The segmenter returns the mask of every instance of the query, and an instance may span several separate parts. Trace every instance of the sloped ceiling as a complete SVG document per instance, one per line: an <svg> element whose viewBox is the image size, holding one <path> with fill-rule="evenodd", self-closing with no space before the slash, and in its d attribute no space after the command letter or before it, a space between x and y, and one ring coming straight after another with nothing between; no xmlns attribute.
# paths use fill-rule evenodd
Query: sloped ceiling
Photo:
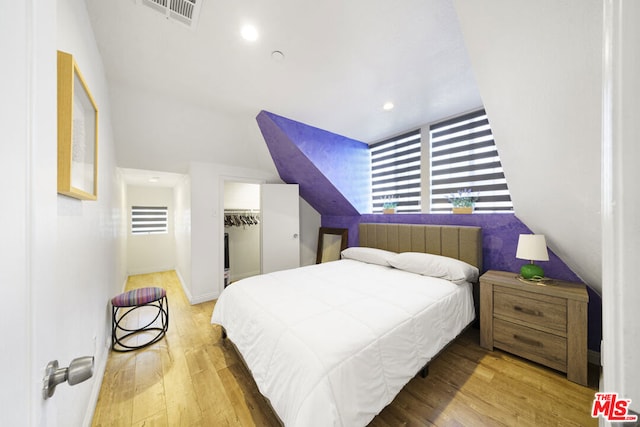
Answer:
<svg viewBox="0 0 640 427"><path fill-rule="evenodd" d="M118 167L184 173L190 160L206 161L272 171L276 169L254 118L263 109L316 127L369 143L484 104L490 119L518 217L534 231L546 234L550 247L590 285L600 288L600 91L602 6L600 0L485 0L409 0L398 3L381 0L326 1L292 0L229 2L202 0L201 16L195 31L170 21L135 0L108 1L85 0L109 84L112 119ZM261 35L257 42L249 44L240 38L240 25L253 22ZM284 62L270 59L273 50L284 52ZM393 101L396 108L390 112L381 111L385 101Z"/></svg>
<svg viewBox="0 0 640 427"><path fill-rule="evenodd" d="M262 110L257 117L257 121L281 178L285 183L299 183L300 194L312 207L322 215L356 216L370 210L369 202L371 190L370 157L368 145L345 137L300 123Z"/></svg>
<svg viewBox="0 0 640 427"><path fill-rule="evenodd" d="M535 232L545 234L550 248L587 283L601 291L600 153L601 130L602 4L600 0L483 1L455 0L455 5L478 84L491 124L511 193L516 215Z"/></svg>
<svg viewBox="0 0 640 427"><path fill-rule="evenodd" d="M108 80L118 166L126 168L185 172L189 161L196 160L274 171L274 165L255 121L256 114L264 110L367 143L383 139L431 121L478 107L481 103L451 0L407 0L400 3L385 0L315 1L307 0L241 1L202 0L201 14L195 31L171 21L135 0L85 0ZM240 37L240 27L245 23L255 24L261 37L251 44ZM271 56L274 49L284 52L284 61L274 61ZM383 111L382 106L387 100L396 104L393 111Z"/></svg>
<svg viewBox="0 0 640 427"><path fill-rule="evenodd" d="M108 1L85 0L109 84L112 119L118 167L184 173L190 160L206 161L272 171L276 169L254 118L263 109L316 127L369 143L484 104L490 119L518 217L534 231L546 234L549 245L573 270L598 290L600 286L600 140L601 0L485 0L409 0L398 3L381 0L326 1L292 0L229 2L202 0L202 13L195 31L171 22L135 0ZM248 21L257 26L261 38L251 45L240 38L240 26ZM284 62L270 59L273 50L284 52ZM385 101L393 101L396 108L390 112L381 111Z"/></svg>

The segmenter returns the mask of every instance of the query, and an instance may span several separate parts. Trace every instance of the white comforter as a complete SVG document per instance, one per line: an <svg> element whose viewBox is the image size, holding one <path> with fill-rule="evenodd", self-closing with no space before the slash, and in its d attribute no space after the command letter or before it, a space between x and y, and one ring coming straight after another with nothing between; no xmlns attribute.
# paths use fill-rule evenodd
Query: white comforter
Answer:
<svg viewBox="0 0 640 427"><path fill-rule="evenodd" d="M404 385L474 318L471 284L457 285L442 279L431 278L391 268L347 259L248 278L235 283L225 289L215 306L211 322L223 326L247 363L260 390L270 401L281 420L288 426L364 426L390 402Z"/></svg>

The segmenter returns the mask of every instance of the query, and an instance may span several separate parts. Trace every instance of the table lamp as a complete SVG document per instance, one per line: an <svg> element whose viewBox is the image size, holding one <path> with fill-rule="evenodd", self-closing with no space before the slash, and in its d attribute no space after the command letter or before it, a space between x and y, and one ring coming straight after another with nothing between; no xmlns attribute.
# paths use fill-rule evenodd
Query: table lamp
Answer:
<svg viewBox="0 0 640 427"><path fill-rule="evenodd" d="M549 259L546 243L545 236L537 234L520 234L515 258L528 260L531 262L522 266L520 271L521 275L524 279L530 280L544 277L544 272L542 268L534 263L534 261L548 261Z"/></svg>

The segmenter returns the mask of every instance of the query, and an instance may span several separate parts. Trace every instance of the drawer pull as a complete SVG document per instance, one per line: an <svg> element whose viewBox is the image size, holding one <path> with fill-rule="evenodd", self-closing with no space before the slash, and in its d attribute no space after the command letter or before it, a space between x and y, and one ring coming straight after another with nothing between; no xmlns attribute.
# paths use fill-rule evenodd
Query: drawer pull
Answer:
<svg viewBox="0 0 640 427"><path fill-rule="evenodd" d="M514 310L522 313L540 317L544 316L543 315L543 313L539 311L535 310L528 309L518 306L514 306Z"/></svg>
<svg viewBox="0 0 640 427"><path fill-rule="evenodd" d="M543 345L541 342L528 338L520 336L514 333L513 337L514 339L522 342L528 345L534 346L537 347L543 347Z"/></svg>

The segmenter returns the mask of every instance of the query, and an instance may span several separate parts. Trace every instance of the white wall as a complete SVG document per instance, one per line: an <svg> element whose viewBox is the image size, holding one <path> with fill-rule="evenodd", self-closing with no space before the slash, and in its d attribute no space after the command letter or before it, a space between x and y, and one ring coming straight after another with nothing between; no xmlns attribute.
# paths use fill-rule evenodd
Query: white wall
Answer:
<svg viewBox="0 0 640 427"><path fill-rule="evenodd" d="M260 274L260 253L261 239L260 229L261 225L253 225L249 226L239 226L225 227L224 232L229 234L230 277L230 281L236 281L248 277Z"/></svg>
<svg viewBox="0 0 640 427"><path fill-rule="evenodd" d="M603 313L603 391L620 393L622 398L631 398L633 411L640 412L640 337L638 333L640 289L637 284L637 263L640 256L640 219L639 164L640 62L637 52L640 36L637 23L640 18L640 3L631 0L511 1L489 1L455 0L468 49L501 156L518 216L535 231L545 233L552 249L589 284L602 291Z"/></svg>
<svg viewBox="0 0 640 427"><path fill-rule="evenodd" d="M191 193L191 281L183 283L190 303L196 303L217 298L223 287L223 274L224 270L223 257L223 235L224 231L223 220L223 194L225 181L281 183L275 172L271 172L203 162L191 162L189 170ZM315 248L320 217L318 213L307 205L301 219L300 240L302 260L311 263L315 262ZM313 257L309 257L309 250L312 246ZM179 252L178 259L184 255Z"/></svg>
<svg viewBox="0 0 640 427"><path fill-rule="evenodd" d="M482 98L488 115L510 189L516 215L535 232L545 234L550 248L579 276L597 290L601 290L600 184L602 5L600 0L539 1L521 0L491 0L479 2L472 0L454 0L465 41Z"/></svg>
<svg viewBox="0 0 640 427"><path fill-rule="evenodd" d="M300 211L300 233L301 237L300 242L300 265L302 266L315 264L316 260L318 235L321 224L321 215L310 205L300 197L299 213Z"/></svg>
<svg viewBox="0 0 640 427"><path fill-rule="evenodd" d="M169 218L168 230L167 234L133 235L128 228L127 251L127 271L129 275L171 270L175 269L176 263L176 252L174 194L173 188L164 187L136 186L128 185L127 190L127 202L128 218L130 222L131 206L167 206Z"/></svg>
<svg viewBox="0 0 640 427"><path fill-rule="evenodd" d="M217 298L224 285L223 235L224 231L223 222L223 193L225 180L246 181L252 180L259 182L278 178L264 172L210 163L196 162L191 162L189 170L191 189L191 283L185 284L188 292L187 296L191 303L196 303Z"/></svg>
<svg viewBox="0 0 640 427"><path fill-rule="evenodd" d="M640 299L640 287L637 282L637 265L640 258L640 195L639 187L640 139L640 58L637 53L640 42L640 31L637 24L640 19L640 4L635 1L607 0L605 4L604 96L603 168L603 339L602 347L604 380L603 391L620 393L621 398L632 399L631 407L636 413L640 413L640 335L638 328L640 317L638 306Z"/></svg>
<svg viewBox="0 0 640 427"><path fill-rule="evenodd" d="M126 278L125 266L121 262L122 256L119 252L123 246L122 240L126 238L126 217L122 216L124 184L116 170L116 154L111 122L109 92L102 62L83 0L59 0L57 18L57 48L73 55L97 103L99 110L98 200L94 202L80 201L63 196L57 196L57 227L58 237L54 251L57 270L55 291L62 303L56 307L54 317L45 319L49 323L53 323L57 333L56 347L42 350L50 357L58 358L62 366L66 366L72 358L87 355L96 355L96 373L93 379L73 387L63 385L51 400L58 406L54 418L48 418L47 423L57 419L58 425L89 425L108 353L107 344L110 338L110 299L121 291Z"/></svg>
<svg viewBox="0 0 640 427"><path fill-rule="evenodd" d="M247 117L186 101L183 96L170 96L166 93L153 92L143 87L132 86L126 82L118 82L111 88L114 104L127 106L114 112L114 119L119 126L115 131L119 144L126 151L122 157L125 161L118 166L180 173L184 173L188 168L188 155L192 160L205 159L218 159L225 164L255 169L273 168L273 163L255 120L247 120ZM148 154L157 149L159 141L163 141L162 146L162 155L153 157ZM136 159L134 164L127 163L126 159ZM135 114L143 110L146 114Z"/></svg>
<svg viewBox="0 0 640 427"><path fill-rule="evenodd" d="M186 174L183 180L174 187L174 220L176 247L176 271L182 283L186 295L190 295L190 289L187 284L191 284L191 190L190 177Z"/></svg>
<svg viewBox="0 0 640 427"><path fill-rule="evenodd" d="M106 342L109 335L109 299L120 289L125 277L123 264L119 264L122 234L121 201L122 185L115 171L115 157L106 80L83 0L36 1L28 0L23 2L1 2L0 7L0 42L12 65L3 76L1 105L2 152L3 194L11 207L3 223L7 225L3 237L2 268L6 275L1 284L5 305L2 311L3 339L12 349L0 352L5 372L0 387L0 425L43 426L89 425L107 354ZM87 202L56 195L57 162L56 83L56 49L68 51L74 55L98 105L100 113L98 183L98 201ZM94 378L76 386L60 385L51 400L42 399L42 380L46 363L57 359L62 367L67 366L74 357L95 355L96 368Z"/></svg>
<svg viewBox="0 0 640 427"><path fill-rule="evenodd" d="M247 210L260 210L260 184L232 181L224 181L224 209Z"/></svg>

